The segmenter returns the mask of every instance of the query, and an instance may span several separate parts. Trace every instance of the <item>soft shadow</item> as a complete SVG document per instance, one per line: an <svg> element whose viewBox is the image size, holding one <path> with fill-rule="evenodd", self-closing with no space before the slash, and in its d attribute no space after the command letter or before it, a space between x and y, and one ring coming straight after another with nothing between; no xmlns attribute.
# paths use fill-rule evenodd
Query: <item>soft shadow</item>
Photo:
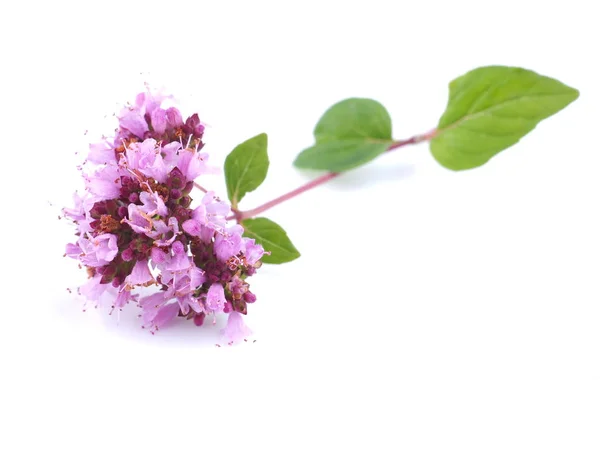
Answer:
<svg viewBox="0 0 600 450"><path fill-rule="evenodd" d="M126 340L138 342L143 345L184 348L204 348L215 347L216 345L227 346L221 337L220 330L225 326L227 318L223 315L218 315L215 325L208 317L203 326L198 327L188 320L177 318L153 334L147 329L143 329L141 320L139 316L141 309L134 304L129 304L121 311L114 310L111 314L109 309L90 307L83 313L84 300L73 294L66 294L60 296L54 303L53 308L55 312L75 334L81 337L81 333L88 327L103 327L106 332Z"/></svg>
<svg viewBox="0 0 600 450"><path fill-rule="evenodd" d="M329 188L340 191L355 190L360 189L380 183L396 182L411 177L415 172L415 166L410 164L384 165L371 164L345 173L326 184ZM322 174L321 172L306 171L307 179L313 179Z"/></svg>
<svg viewBox="0 0 600 450"><path fill-rule="evenodd" d="M142 328L139 315L142 309L131 303L121 311L116 311L110 315L105 311L97 311L101 316L103 325L107 331L125 339L134 340L146 345L185 348L202 348L213 347L217 345L225 345L221 338L220 330L225 326L226 318L222 315L217 315L216 322L213 326L212 318L207 318L202 327L195 326L192 321L181 318L177 318L153 334L150 330Z"/></svg>

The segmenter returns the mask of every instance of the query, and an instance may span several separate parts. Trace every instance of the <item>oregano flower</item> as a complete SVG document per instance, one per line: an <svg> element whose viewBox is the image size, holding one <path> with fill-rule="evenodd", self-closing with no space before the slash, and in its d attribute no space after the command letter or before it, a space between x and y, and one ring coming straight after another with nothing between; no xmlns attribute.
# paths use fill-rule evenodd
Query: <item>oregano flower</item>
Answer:
<svg viewBox="0 0 600 450"><path fill-rule="evenodd" d="M236 314L235 320L228 321L223 334L234 340L244 339L249 333L248 328L241 325L243 315L247 314L247 306L241 289L253 303L255 298L250 289L248 279L261 265L262 247L252 239L242 237L242 226L227 226L226 217L231 214L231 207L213 192L202 193L195 207L193 190L197 178L214 171L208 164L208 155L202 151L204 127L195 113L185 120L176 107L163 108L164 96L145 91L137 96L135 102L122 110L118 116L119 124L115 137L91 145L82 172L86 189L83 195L75 195L73 208L63 208L64 215L72 220L76 227L76 239L66 247L66 256L77 259L87 271L90 280L78 289L90 304L122 309L130 303L140 307L143 326L154 332L177 317L192 319L197 326L203 325L205 317L220 314ZM147 287L154 287L156 292L147 295Z"/></svg>

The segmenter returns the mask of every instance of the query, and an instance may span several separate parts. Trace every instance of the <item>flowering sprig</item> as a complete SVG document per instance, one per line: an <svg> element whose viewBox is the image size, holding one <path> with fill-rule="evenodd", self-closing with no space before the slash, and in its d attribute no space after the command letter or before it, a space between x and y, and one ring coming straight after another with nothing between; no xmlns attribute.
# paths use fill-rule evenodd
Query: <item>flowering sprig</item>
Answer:
<svg viewBox="0 0 600 450"><path fill-rule="evenodd" d="M114 139L92 145L83 172L87 193L75 197L75 207L63 211L77 226L77 242L67 245L66 255L78 259L87 270L90 278L79 290L92 303L99 304L105 301L119 309L132 302L141 307L144 325L154 331L177 316L193 319L195 325L202 325L206 317L221 313L228 314L227 327L222 331L229 343L244 338L249 332L242 318L256 298L247 281L263 263L285 263L301 256L281 226L264 217L256 217L274 206L322 184L387 152L412 144L429 141L431 153L440 164L451 170L467 170L483 165L503 150L515 144L541 121L561 110L578 97L578 91L556 80L525 69L490 65L473 70L450 82L448 106L435 129L402 141L393 139L391 118L385 108L374 99L352 98L337 103L324 113L314 130L315 144L300 153L293 164L300 168L327 171L323 175L254 209L241 210L239 205L245 194L258 188L266 178L269 165L266 134L260 134L238 145L227 157L224 168L229 205L196 183L197 177L211 172L203 146L204 127L195 113L184 121L178 108L162 108L165 97L144 92L119 115L119 127ZM205 192L197 206L192 204L191 192L195 185ZM156 285L159 291L142 297L138 290Z"/></svg>

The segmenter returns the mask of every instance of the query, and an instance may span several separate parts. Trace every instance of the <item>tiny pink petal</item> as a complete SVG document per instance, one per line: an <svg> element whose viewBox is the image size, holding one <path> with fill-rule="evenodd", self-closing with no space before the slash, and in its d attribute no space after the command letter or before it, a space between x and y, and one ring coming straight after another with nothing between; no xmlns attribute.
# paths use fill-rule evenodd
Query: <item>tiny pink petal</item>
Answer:
<svg viewBox="0 0 600 450"><path fill-rule="evenodd" d="M222 285L217 283L213 283L210 287L208 291L205 303L208 310L215 312L221 312L223 309L226 301L224 293L224 289Z"/></svg>
<svg viewBox="0 0 600 450"><path fill-rule="evenodd" d="M88 155L87 160L93 163L100 164L108 163L112 161L116 161L115 153L113 148L105 141L100 141L102 142L91 144L89 146L89 151Z"/></svg>
<svg viewBox="0 0 600 450"><path fill-rule="evenodd" d="M143 260L141 261L137 261L130 275L126 276L126 283L133 286L138 285L143 285L149 282L154 281L154 279L149 269L148 260Z"/></svg>
<svg viewBox="0 0 600 450"><path fill-rule="evenodd" d="M65 255L72 258L77 259L82 254L82 250L79 246L75 244L69 243L66 247Z"/></svg>
<svg viewBox="0 0 600 450"><path fill-rule="evenodd" d="M243 248L243 242L242 237L243 229L240 225L236 225L229 228L225 234L220 233L216 235L215 239L214 250L218 259L222 261L226 261L233 256L237 255Z"/></svg>
<svg viewBox="0 0 600 450"><path fill-rule="evenodd" d="M146 120L142 117L138 111L132 110L127 110L124 114L119 121L121 128L130 132L135 135L143 140L145 133L149 131L148 126Z"/></svg>
<svg viewBox="0 0 600 450"><path fill-rule="evenodd" d="M201 233L202 228L199 222L193 219L187 219L182 225L183 230L188 234L192 236L199 236Z"/></svg>
<svg viewBox="0 0 600 450"><path fill-rule="evenodd" d="M121 175L119 169L116 165L107 165L92 174L85 176L86 188L91 193L99 200L103 200L117 198L120 196L121 185L120 180Z"/></svg>
<svg viewBox="0 0 600 450"><path fill-rule="evenodd" d="M139 301L139 305L145 310L150 310L155 309L159 307L164 304L167 300L165 298L164 292L161 291L142 298Z"/></svg>
<svg viewBox="0 0 600 450"><path fill-rule="evenodd" d="M205 204L201 204L193 210L192 215L192 219L193 219L203 225L207 225L207 213Z"/></svg>
<svg viewBox="0 0 600 450"><path fill-rule="evenodd" d="M235 311L229 312L228 318L227 325L221 332L225 339L229 343L233 343L241 341L246 338L252 334L252 332L249 327L245 324L243 319L243 315Z"/></svg>
<svg viewBox="0 0 600 450"><path fill-rule="evenodd" d="M117 308L123 308L129 301L134 300L136 296L131 294L131 291L130 291L126 289L122 289L118 294L114 302L114 306Z"/></svg>
<svg viewBox="0 0 600 450"><path fill-rule="evenodd" d="M157 215L162 216L167 216L169 212L164 202L157 192L150 193L148 192L141 192L139 197L143 205L140 210L147 214L151 216Z"/></svg>
<svg viewBox="0 0 600 450"><path fill-rule="evenodd" d="M173 128L181 127L183 124L183 120L182 116L180 112L177 108L173 107L166 109L166 119L169 126Z"/></svg>
<svg viewBox="0 0 600 450"><path fill-rule="evenodd" d="M161 134L165 132L167 125L166 111L161 108L156 108L151 114L151 120L152 126L155 132Z"/></svg>
<svg viewBox="0 0 600 450"><path fill-rule="evenodd" d="M154 264L161 264L165 262L166 262L169 257L167 253L156 247L153 247L151 251L151 259Z"/></svg>
<svg viewBox="0 0 600 450"><path fill-rule="evenodd" d="M182 243L178 241L175 241L172 246L173 253L172 257L170 261L166 267L167 270L172 271L182 271L187 269L192 266L191 259L186 253Z"/></svg>
<svg viewBox="0 0 600 450"><path fill-rule="evenodd" d="M159 307L152 311L153 310L144 311L142 314L142 320L144 321L144 325L147 327L159 329L178 316L180 309L179 305L176 301L175 303L170 303Z"/></svg>
<svg viewBox="0 0 600 450"><path fill-rule="evenodd" d="M251 265L253 265L260 260L264 253L264 248L260 244L256 244L254 239L244 238L245 247L244 252L247 262Z"/></svg>

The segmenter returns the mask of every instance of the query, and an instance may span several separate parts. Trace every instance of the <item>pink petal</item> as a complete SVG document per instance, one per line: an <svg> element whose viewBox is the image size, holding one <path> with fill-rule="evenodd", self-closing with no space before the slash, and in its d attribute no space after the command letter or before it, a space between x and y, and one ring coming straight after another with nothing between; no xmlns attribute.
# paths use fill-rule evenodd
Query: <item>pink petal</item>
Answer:
<svg viewBox="0 0 600 450"><path fill-rule="evenodd" d="M180 153L180 157L177 165L188 181L192 181L200 175L204 173L210 172L204 160L205 154L196 153L195 151L186 150Z"/></svg>
<svg viewBox="0 0 600 450"><path fill-rule="evenodd" d="M217 234L215 238L214 250L218 259L222 261L226 261L233 256L237 255L243 248L243 243L241 234L243 233L243 227L236 225L228 229L227 235Z"/></svg>
<svg viewBox="0 0 600 450"><path fill-rule="evenodd" d="M123 308L130 300L134 299L135 295L134 297L129 290L123 289L123 290L119 292L115 300L114 305L117 308Z"/></svg>
<svg viewBox="0 0 600 450"><path fill-rule="evenodd" d="M154 279L149 269L148 260L141 261L137 261L130 275L126 276L126 283L133 286L138 285L142 285L154 280Z"/></svg>
<svg viewBox="0 0 600 450"><path fill-rule="evenodd" d="M190 220L185 221L182 225L183 230L188 234L192 236L199 236L201 232L201 227L200 223L193 219L188 219Z"/></svg>
<svg viewBox="0 0 600 450"><path fill-rule="evenodd" d="M151 115L151 120L152 126L155 132L159 134L163 134L165 132L167 124L166 113L165 109L160 108L156 108Z"/></svg>
<svg viewBox="0 0 600 450"><path fill-rule="evenodd" d="M195 266L190 269L189 277L190 279L190 285L191 289L195 290L196 289L207 280L204 271Z"/></svg>
<svg viewBox="0 0 600 450"><path fill-rule="evenodd" d="M166 269L170 271L182 271L188 269L191 265L190 257L186 253L182 243L178 241L175 241L172 246L173 251L173 255Z"/></svg>
<svg viewBox="0 0 600 450"><path fill-rule="evenodd" d="M125 129L143 140L145 133L149 131L148 126L145 120L138 111L128 111L119 120L121 128Z"/></svg>
<svg viewBox="0 0 600 450"><path fill-rule="evenodd" d="M162 147L161 155L165 163L171 167L175 165L178 158L178 151L181 147L181 143L177 142L172 142Z"/></svg>
<svg viewBox="0 0 600 450"><path fill-rule="evenodd" d="M227 325L221 332L224 337L228 343L233 343L238 342L248 337L252 332L244 323L242 314L234 311L229 313Z"/></svg>
<svg viewBox="0 0 600 450"><path fill-rule="evenodd" d="M88 161L98 164L102 164L117 160L116 159L114 149L105 141L97 143L88 145L90 150L87 157Z"/></svg>
<svg viewBox="0 0 600 450"><path fill-rule="evenodd" d="M164 292L157 292L157 293L144 297L139 300L139 305L145 310L151 310L157 308L166 302Z"/></svg>
<svg viewBox="0 0 600 450"><path fill-rule="evenodd" d="M165 262L169 256L168 254L158 248L154 247L153 247L151 251L151 258L153 263L156 264L161 264Z"/></svg>
<svg viewBox="0 0 600 450"><path fill-rule="evenodd" d="M80 256L82 252L81 248L78 245L70 243L68 245L67 243L65 255L72 258L76 259Z"/></svg>
<svg viewBox="0 0 600 450"><path fill-rule="evenodd" d="M262 246L258 244L256 244L254 239L245 238L245 248L244 252L247 262L251 265L253 265L260 260L264 253L264 250Z"/></svg>
<svg viewBox="0 0 600 450"><path fill-rule="evenodd" d="M79 288L79 293L84 296L90 301L95 303L99 302L101 296L106 292L111 290L112 286L109 283L103 284L100 283L102 276L98 274L96 275Z"/></svg>
<svg viewBox="0 0 600 450"><path fill-rule="evenodd" d="M105 233L94 238L93 243L97 247L96 254L98 259L107 263L114 259L118 252L117 240L117 236L109 233Z"/></svg>
<svg viewBox="0 0 600 450"><path fill-rule="evenodd" d="M178 303L171 303L161 307L152 322L152 325L156 327L156 328L160 328L172 320L178 315L180 308Z"/></svg>
<svg viewBox="0 0 600 450"><path fill-rule="evenodd" d="M208 291L206 299L206 307L210 310L214 312L221 312L223 309L226 301L224 293L224 289L222 285L217 283L211 285Z"/></svg>
<svg viewBox="0 0 600 450"><path fill-rule="evenodd" d="M85 177L86 184L86 188L97 198L96 201L117 198L120 196L121 186L120 178L121 178L118 167L113 165L108 165Z"/></svg>
<svg viewBox="0 0 600 450"><path fill-rule="evenodd" d="M180 112L177 108L173 107L166 109L166 119L170 127L176 128L179 127L183 125L183 121L182 116Z"/></svg>
<svg viewBox="0 0 600 450"><path fill-rule="evenodd" d="M207 221L206 220L206 213L207 215L206 207L204 204L200 204L198 207L193 210L192 214L192 218L201 224L206 225Z"/></svg>

